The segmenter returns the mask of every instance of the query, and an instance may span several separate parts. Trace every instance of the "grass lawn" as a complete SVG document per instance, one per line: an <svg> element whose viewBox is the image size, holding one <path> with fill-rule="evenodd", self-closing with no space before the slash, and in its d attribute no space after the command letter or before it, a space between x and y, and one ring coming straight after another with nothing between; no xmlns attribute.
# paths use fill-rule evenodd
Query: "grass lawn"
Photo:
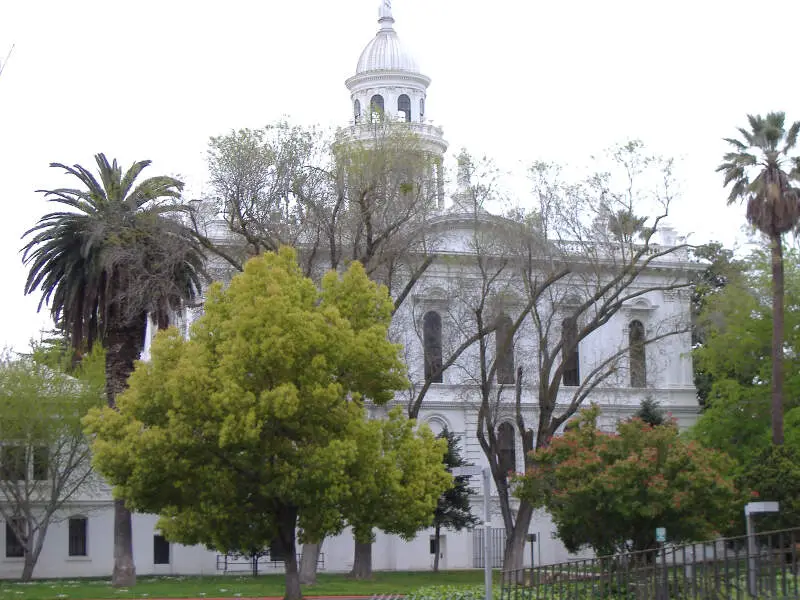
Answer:
<svg viewBox="0 0 800 600"><path fill-rule="evenodd" d="M28 583L0 581L0 600L82 600L144 598L224 598L282 596L284 591L284 574L260 575L256 577L235 575L196 577L168 576L160 577L142 576L135 587L127 589L111 588L109 579L78 579L38 580ZM354 581L341 574L319 574L317 585L302 587L305 595L335 596L385 594L404 594L423 586L436 585L480 585L483 581L483 570L463 570L459 571L443 571L437 574L430 572L376 572L370 581Z"/></svg>

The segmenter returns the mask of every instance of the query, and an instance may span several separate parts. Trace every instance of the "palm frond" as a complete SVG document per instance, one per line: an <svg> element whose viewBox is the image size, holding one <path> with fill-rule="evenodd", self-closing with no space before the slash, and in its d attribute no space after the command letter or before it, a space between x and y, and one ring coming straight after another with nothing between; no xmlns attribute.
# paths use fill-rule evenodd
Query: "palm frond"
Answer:
<svg viewBox="0 0 800 600"><path fill-rule="evenodd" d="M723 138L723 140L732 145L739 151L742 152L746 151L748 149L748 145L735 138Z"/></svg>
<svg viewBox="0 0 800 600"><path fill-rule="evenodd" d="M786 134L785 141L782 152L785 155L796 146L797 140L800 133L800 121L795 121L791 126Z"/></svg>
<svg viewBox="0 0 800 600"><path fill-rule="evenodd" d="M136 162L129 168L122 179L121 184L120 193L121 197L126 197L129 193L135 180L143 170L151 164L150 160Z"/></svg>

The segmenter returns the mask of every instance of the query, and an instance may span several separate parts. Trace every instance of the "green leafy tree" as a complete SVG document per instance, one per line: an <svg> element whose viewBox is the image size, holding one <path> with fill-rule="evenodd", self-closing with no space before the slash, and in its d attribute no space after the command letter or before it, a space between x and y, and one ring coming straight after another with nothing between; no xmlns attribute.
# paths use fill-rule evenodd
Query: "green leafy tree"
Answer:
<svg viewBox="0 0 800 600"><path fill-rule="evenodd" d="M785 127L785 112L776 112L765 115L748 115L749 129L739 128L741 139L725 138L734 149L725 154L717 170L724 173L724 186L731 185L728 203L746 202L746 220L769 238L771 251L773 328L771 349L772 371L770 375L772 440L777 446L784 442L783 423L783 383L784 285L783 234L794 229L800 221L800 189L796 186L800 176L800 156L789 155L795 148L800 130L800 121L792 123L787 131Z"/></svg>
<svg viewBox="0 0 800 600"><path fill-rule="evenodd" d="M136 162L124 173L115 160L110 164L104 154L97 154L99 181L90 171L79 165L71 167L58 163L50 164L77 179L81 187L43 190L46 197L62 209L45 215L24 236L29 239L23 248L23 259L29 270L24 293L42 292L39 308L48 303L54 320L69 334L71 344L77 353L99 341L105 349L106 395L109 407L115 406L116 398L124 389L143 347L148 315L161 327L166 326L170 317L199 294L204 257L200 241L178 218L189 209L176 204L184 184L172 177L158 176L136 182L150 161ZM113 584L127 587L135 583L130 512L121 500L115 500Z"/></svg>
<svg viewBox="0 0 800 600"><path fill-rule="evenodd" d="M519 496L547 509L552 516L560 538L570 552L588 546L599 554L609 554L623 550L641 551L656 548L655 528L666 527L669 541L678 542L706 538L728 526L735 515L739 495L733 481L734 462L724 454L702 448L698 443L682 440L674 423L653 427L637 419L619 423L618 433L605 433L597 429L598 407L581 411L578 421L560 437L554 438L549 447L540 449L534 454L532 466L520 480Z"/></svg>
<svg viewBox="0 0 800 600"><path fill-rule="evenodd" d="M750 489L753 500L778 501L780 509L778 513L759 517L759 528L763 530L774 530L796 527L800 519L800 446L789 445L787 436L787 443L782 446L769 445L754 456L751 466L742 472L738 482L743 489Z"/></svg>
<svg viewBox="0 0 800 600"><path fill-rule="evenodd" d="M81 421L89 409L103 403L103 353L93 352L83 363L74 378L29 359L14 360L0 364L0 417L2 440L0 447L0 517L9 527L23 562L20 578L28 582L32 577L50 525L64 519L62 507L78 495L92 491L98 482L92 472L89 444L84 434ZM12 540L6 540L6 548Z"/></svg>
<svg viewBox="0 0 800 600"><path fill-rule="evenodd" d="M738 461L743 469L749 468L770 443L772 354L773 313L771 303L771 265L769 256L759 251L744 260L742 273L731 280L722 291L707 298L698 319L699 327L704 331L704 342L692 353L696 368L706 374L709 384L705 410L690 432L691 436L706 446L726 452ZM794 445L797 439L797 422L794 415L800 414L800 355L796 350L800 345L800 307L789 302L784 313L784 358L785 367L783 387L786 393L784 404L787 411L786 443ZM796 251L785 255L785 288L790 298L800 296L800 265Z"/></svg>
<svg viewBox="0 0 800 600"><path fill-rule="evenodd" d="M442 528L458 531L466 527L474 526L479 520L471 513L470 498L475 493L469 486L469 476L456 476L453 480L453 485L442 494L438 501L433 520L435 556L434 561L434 571L438 572L439 568L440 546L440 534ZM444 464L451 474L456 467L473 466L463 458L459 448L460 436L446 429L438 436L447 441L447 451L444 457Z"/></svg>
<svg viewBox="0 0 800 600"><path fill-rule="evenodd" d="M340 531L348 516L344 510L358 483L349 477L362 454L358 445L374 438L377 426L365 421L363 399L382 405L407 383L397 347L386 339L393 306L384 287L372 283L358 262L339 277L334 271L324 276L320 290L302 274L293 250L283 249L277 254L264 254L247 262L243 273L234 277L227 289L216 283L209 288L204 315L194 324L187 341L175 329L159 332L152 345L152 361L140 364L131 377L129 389L118 398L118 412L106 408L87 417L87 426L94 436L95 467L116 487L115 493L137 510L160 514L159 526L169 540L184 543L202 543L223 552L264 547L276 538L285 554L286 597L293 600L301 596L295 549L297 527L302 541ZM384 433L408 426L395 421L379 425Z"/></svg>
<svg viewBox="0 0 800 600"><path fill-rule="evenodd" d="M698 274L692 289L691 303L692 313L692 343L694 348L701 347L706 341L707 333L701 320L701 315L708 302L723 290L729 284L738 282L743 275L743 271L746 267L743 261L734 258L733 251L725 248L717 242L710 243L694 248L692 254L694 259L706 265L705 269ZM710 390L713 383L713 376L694 363L694 381L701 406L705 407Z"/></svg>
<svg viewBox="0 0 800 600"><path fill-rule="evenodd" d="M415 422L403 416L402 407L395 407L389 414L389 418L365 421L358 439L358 456L347 471L351 489L343 502L343 513L352 528L355 542L354 566L351 575L359 580L372 577L372 549L375 528L411 540L420 529L431 525L439 497L453 482L442 461L446 451L446 442L435 438L427 426L415 431Z"/></svg>

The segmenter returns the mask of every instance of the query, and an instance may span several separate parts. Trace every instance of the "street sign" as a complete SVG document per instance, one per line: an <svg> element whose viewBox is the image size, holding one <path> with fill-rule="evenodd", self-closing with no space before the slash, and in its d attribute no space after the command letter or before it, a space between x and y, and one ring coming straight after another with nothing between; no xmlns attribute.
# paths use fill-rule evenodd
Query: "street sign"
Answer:
<svg viewBox="0 0 800 600"><path fill-rule="evenodd" d="M658 527L657 529L656 527L656 541L660 543L664 543L666 540L666 528L662 527Z"/></svg>

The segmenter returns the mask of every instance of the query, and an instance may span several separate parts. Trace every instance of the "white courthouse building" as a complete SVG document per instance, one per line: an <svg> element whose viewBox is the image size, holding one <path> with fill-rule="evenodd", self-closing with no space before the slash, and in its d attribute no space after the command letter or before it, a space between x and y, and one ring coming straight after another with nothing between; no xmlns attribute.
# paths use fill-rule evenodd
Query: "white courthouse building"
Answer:
<svg viewBox="0 0 800 600"><path fill-rule="evenodd" d="M455 286L463 273L452 266L472 251L469 243L478 222L502 228L502 219L484 213L479 218L459 211L458 202L444 202L441 170L437 174L440 214L431 224L434 235L439 235L438 253L453 259L433 263L397 313L394 329L403 342L412 378L424 378L425 350L436 352L447 346ZM379 30L362 51L355 74L344 82L351 95L350 127L354 128L376 108L409 122L431 152L442 158L448 148L441 129L427 122L426 92L430 81L407 52L394 29L390 1L384 0L379 10ZM637 368L621 368L593 390L589 400L601 406L603 426L613 428L615 421L631 416L646 395L658 401L684 428L695 420L698 409L690 356L691 341L689 332L673 335L641 347ZM108 488L73 499L50 528L34 574L35 578L109 576L113 565L113 511ZM690 307L686 291L650 291L627 303L603 326L580 342L569 381L565 380L563 396L587 373L622 346L668 322L688 322ZM477 355L469 350L429 388L418 417L436 432L446 428L461 435L462 455L477 466L487 464L477 438L478 418L476 391L467 363ZM138 574L221 574L225 568L216 553L201 547L187 547L166 542L155 529L156 516L135 514L133 527L135 562ZM378 532L373 551L374 570L430 570L433 560L432 530L423 530L412 542ZM443 569L482 567L477 531L442 531L439 565ZM545 513L536 513L528 531L537 537L526 550L526 564L530 564L532 548L535 563L565 560L570 557L554 534L555 528ZM354 551L353 538L347 533L324 541L322 572L351 570ZM499 427L514 441L505 449L518 470L522 469L521 441L514 418L512 395L503 393L497 409ZM685 278L691 267L686 251L680 250L660 258L642 277L651 281ZM0 578L19 578L23 559L6 523L0 524ZM536 428L536 383L528 380L523 387L522 404L528 426ZM505 533L496 497L491 505L497 547L501 547ZM666 227L658 240L661 248L675 246L679 239ZM471 484L476 491L474 515L483 515L479 476ZM512 350L522 356L528 346L523 338ZM282 571L282 565L266 563L260 569ZM629 353L619 357L623 367L634 360ZM513 319L515 303L512 299L506 308ZM501 555L493 560L499 567Z"/></svg>

